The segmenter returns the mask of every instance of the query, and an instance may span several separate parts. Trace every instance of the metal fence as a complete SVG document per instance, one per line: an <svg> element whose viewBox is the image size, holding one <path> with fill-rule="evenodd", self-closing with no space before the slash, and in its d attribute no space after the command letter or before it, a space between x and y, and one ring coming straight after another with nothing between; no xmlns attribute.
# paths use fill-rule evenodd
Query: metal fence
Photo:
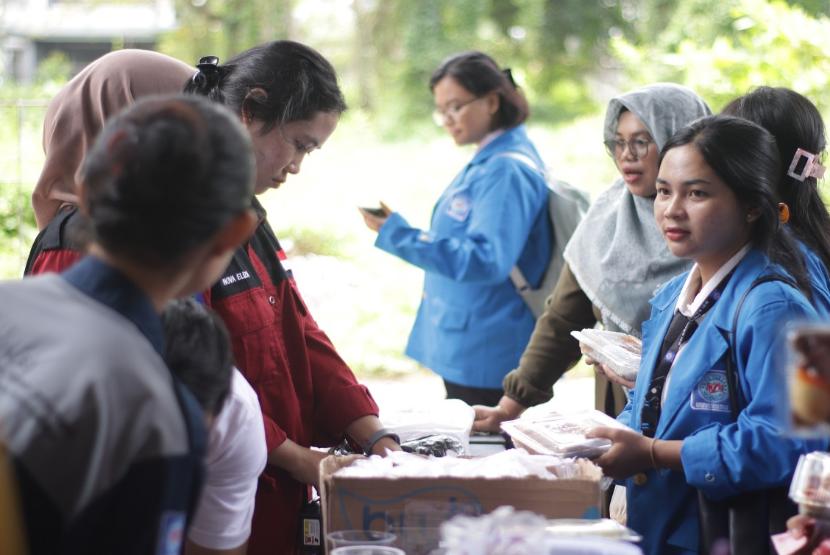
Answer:
<svg viewBox="0 0 830 555"><path fill-rule="evenodd" d="M42 146L42 124L48 101L39 99L17 99L13 100L0 100L0 277L12 277L21 271L35 232L30 201L31 191L40 173L44 158Z"/></svg>

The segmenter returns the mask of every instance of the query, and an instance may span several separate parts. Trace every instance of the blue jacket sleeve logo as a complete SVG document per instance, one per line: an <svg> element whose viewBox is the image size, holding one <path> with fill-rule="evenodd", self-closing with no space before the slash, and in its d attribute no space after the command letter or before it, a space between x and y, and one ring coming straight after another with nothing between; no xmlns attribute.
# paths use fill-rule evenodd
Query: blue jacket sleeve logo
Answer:
<svg viewBox="0 0 830 555"><path fill-rule="evenodd" d="M469 195L462 193L457 193L452 196L446 213L452 218L460 222L465 221L469 215L472 207L472 203Z"/></svg>

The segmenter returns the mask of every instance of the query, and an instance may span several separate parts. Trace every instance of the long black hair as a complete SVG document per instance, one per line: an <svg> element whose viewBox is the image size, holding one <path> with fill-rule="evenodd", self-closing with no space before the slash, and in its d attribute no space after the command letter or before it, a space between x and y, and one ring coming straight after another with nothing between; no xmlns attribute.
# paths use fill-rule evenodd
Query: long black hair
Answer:
<svg viewBox="0 0 830 555"><path fill-rule="evenodd" d="M801 253L787 230L780 222L778 207L777 190L779 160L778 149L774 137L762 127L745 119L721 115L702 118L681 129L669 139L661 152L660 163L671 149L691 144L700 152L706 163L733 192L742 206L758 211L759 216L752 224L750 234L752 245L765 252L771 261L782 266L795 280L807 298L811 299L811 288Z"/></svg>
<svg viewBox="0 0 830 555"><path fill-rule="evenodd" d="M235 216L250 208L253 195L254 162L249 136L236 117L222 106L194 96L176 95L143 99L107 123L86 157L82 169L84 201L94 240L107 250L156 268L175 267L184 257L218 231Z"/></svg>
<svg viewBox="0 0 830 555"><path fill-rule="evenodd" d="M321 54L307 46L293 41L281 40L260 45L238 54L222 65L215 56L208 56L201 59L193 78L185 84L184 92L202 95L225 105L240 116L244 115L263 123L262 133L266 133L278 125L296 121L312 119L317 112L342 114L347 107L338 83L335 69Z"/></svg>
<svg viewBox="0 0 830 555"><path fill-rule="evenodd" d="M529 106L526 99L517 87L509 70L502 70L490 56L478 51L472 51L456 54L443 61L431 76L429 84L430 91L433 91L438 82L447 77L452 77L464 88L477 97L483 96L491 92L497 92L499 99L499 108L494 117L493 130L514 127L524 122L529 114Z"/></svg>
<svg viewBox="0 0 830 555"><path fill-rule="evenodd" d="M797 237L820 257L826 267L830 269L830 215L819 194L816 178L811 176L802 181L788 175L788 170L797 149L802 149L816 155L822 154L826 147L825 128L823 120L817 108L809 99L790 89L779 87L775 88L763 86L733 100L724 108L722 113L747 119L767 129L775 138L780 158L779 169L778 196L790 209L789 226Z"/></svg>

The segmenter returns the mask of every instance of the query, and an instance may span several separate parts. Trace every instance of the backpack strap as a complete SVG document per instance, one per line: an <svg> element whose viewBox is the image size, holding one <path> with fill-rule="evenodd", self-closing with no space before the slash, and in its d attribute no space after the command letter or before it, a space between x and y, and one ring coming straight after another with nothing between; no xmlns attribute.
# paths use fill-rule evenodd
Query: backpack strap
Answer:
<svg viewBox="0 0 830 555"><path fill-rule="evenodd" d="M531 310L535 318L539 316L534 309L534 304L531 298L531 294L533 289L518 266L514 265L510 271L509 277L517 292ZM514 159L527 166L539 174L547 181L547 175L545 169L540 169L537 165L528 155L515 151L508 151L494 156Z"/></svg>
<svg viewBox="0 0 830 555"><path fill-rule="evenodd" d="M782 282L798 290L798 285L792 278L776 273L758 276L744 292L738 302L733 318L730 337L730 344L729 353L726 363L726 375L729 395L730 409L734 420L737 420L739 412L744 405L744 400L741 394L739 382L737 374L737 327L740 314L743 305L750 292L758 286L764 283L776 281Z"/></svg>
<svg viewBox="0 0 830 555"><path fill-rule="evenodd" d="M510 158L518 161L526 165L538 173L542 174L543 177L547 178L547 173L545 168L540 168L536 162L528 155L517 151L509 151L495 155L494 158Z"/></svg>

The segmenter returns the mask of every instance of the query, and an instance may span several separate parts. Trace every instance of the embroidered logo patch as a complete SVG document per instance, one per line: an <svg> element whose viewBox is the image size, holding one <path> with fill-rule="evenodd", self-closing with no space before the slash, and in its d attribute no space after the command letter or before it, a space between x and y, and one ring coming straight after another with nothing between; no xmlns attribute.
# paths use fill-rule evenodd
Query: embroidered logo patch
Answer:
<svg viewBox="0 0 830 555"><path fill-rule="evenodd" d="M452 218L460 222L462 222L466 220L472 208L472 203L470 198L467 194L461 193L457 193L451 197L447 211L447 214Z"/></svg>
<svg viewBox="0 0 830 555"><path fill-rule="evenodd" d="M178 555L181 551L185 525L185 513L180 511L167 511L162 514L160 522L158 543L156 551L157 555Z"/></svg>
<svg viewBox="0 0 830 555"><path fill-rule="evenodd" d="M692 392L690 403L692 409L719 412L730 412L729 399L729 391L725 370L709 370L697 384Z"/></svg>

